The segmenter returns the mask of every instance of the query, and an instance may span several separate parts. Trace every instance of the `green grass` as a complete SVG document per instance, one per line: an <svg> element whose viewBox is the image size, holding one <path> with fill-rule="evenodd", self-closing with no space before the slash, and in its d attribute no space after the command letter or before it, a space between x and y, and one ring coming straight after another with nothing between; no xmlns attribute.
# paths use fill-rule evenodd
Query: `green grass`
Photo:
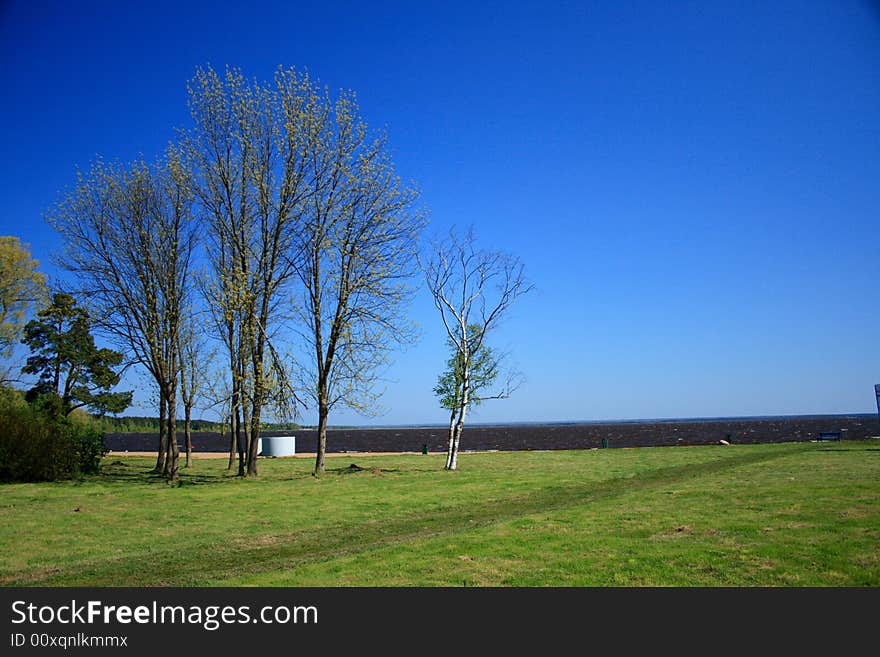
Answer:
<svg viewBox="0 0 880 657"><path fill-rule="evenodd" d="M149 474L153 459L106 459L101 474L70 483L3 485L0 490L0 582L4 585L195 586L875 586L880 582L880 442L837 442L545 452L462 454L459 472L444 472L442 455L349 456L328 458L328 473L319 480L311 477L311 459L263 459L258 480L241 480L226 473L224 460L198 460L176 488ZM352 462L364 470L349 471Z"/></svg>

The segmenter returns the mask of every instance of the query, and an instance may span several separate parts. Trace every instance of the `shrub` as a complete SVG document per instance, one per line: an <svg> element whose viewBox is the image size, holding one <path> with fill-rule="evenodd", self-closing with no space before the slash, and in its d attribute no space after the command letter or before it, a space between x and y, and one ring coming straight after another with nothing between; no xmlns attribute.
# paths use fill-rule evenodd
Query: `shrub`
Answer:
<svg viewBox="0 0 880 657"><path fill-rule="evenodd" d="M79 472L85 474L93 474L98 472L100 468L100 461L107 452L104 442L102 433L94 428L72 425L73 430L68 440L77 447Z"/></svg>
<svg viewBox="0 0 880 657"><path fill-rule="evenodd" d="M95 473L105 452L102 435L92 427L63 418L54 418L43 410L23 403L21 396L9 391L0 391L0 481L51 481L72 478L84 473Z"/></svg>

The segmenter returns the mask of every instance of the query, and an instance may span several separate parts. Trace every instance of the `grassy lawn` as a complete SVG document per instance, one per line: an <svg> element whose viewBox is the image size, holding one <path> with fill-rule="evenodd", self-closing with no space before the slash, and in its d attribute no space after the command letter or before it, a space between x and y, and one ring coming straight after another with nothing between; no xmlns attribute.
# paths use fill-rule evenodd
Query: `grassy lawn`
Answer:
<svg viewBox="0 0 880 657"><path fill-rule="evenodd" d="M803 443L578 451L462 454L458 473L444 472L442 455L349 456L328 458L328 473L321 480L311 477L311 459L263 459L258 480L241 480L225 472L225 460L197 460L178 488L148 474L154 459L110 457L99 475L71 483L1 485L0 495L0 580L4 585L197 586L880 586L880 441L836 443Z"/></svg>

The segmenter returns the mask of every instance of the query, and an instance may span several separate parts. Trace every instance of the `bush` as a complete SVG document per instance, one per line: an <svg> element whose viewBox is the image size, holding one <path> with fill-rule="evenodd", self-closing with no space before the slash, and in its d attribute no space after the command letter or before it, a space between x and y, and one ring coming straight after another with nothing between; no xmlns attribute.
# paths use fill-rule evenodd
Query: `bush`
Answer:
<svg viewBox="0 0 880 657"><path fill-rule="evenodd" d="M106 452L101 434L93 428L63 417L54 419L42 409L29 406L13 391L0 391L0 481L50 481L74 478L80 474L97 472L101 459Z"/></svg>
<svg viewBox="0 0 880 657"><path fill-rule="evenodd" d="M107 452L104 442L102 433L93 428L73 426L75 430L68 440L77 447L78 453L78 458L79 472L85 474L93 474L98 472L100 468L100 461Z"/></svg>

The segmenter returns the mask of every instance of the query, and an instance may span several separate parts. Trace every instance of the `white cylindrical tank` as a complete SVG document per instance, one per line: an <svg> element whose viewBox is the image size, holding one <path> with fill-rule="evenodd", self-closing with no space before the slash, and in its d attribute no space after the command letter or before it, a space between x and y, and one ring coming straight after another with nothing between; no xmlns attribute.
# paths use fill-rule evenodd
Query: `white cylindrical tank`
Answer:
<svg viewBox="0 0 880 657"><path fill-rule="evenodd" d="M295 435L285 436L262 437L260 440L260 453L265 457L274 457L293 456L296 454L295 443Z"/></svg>

